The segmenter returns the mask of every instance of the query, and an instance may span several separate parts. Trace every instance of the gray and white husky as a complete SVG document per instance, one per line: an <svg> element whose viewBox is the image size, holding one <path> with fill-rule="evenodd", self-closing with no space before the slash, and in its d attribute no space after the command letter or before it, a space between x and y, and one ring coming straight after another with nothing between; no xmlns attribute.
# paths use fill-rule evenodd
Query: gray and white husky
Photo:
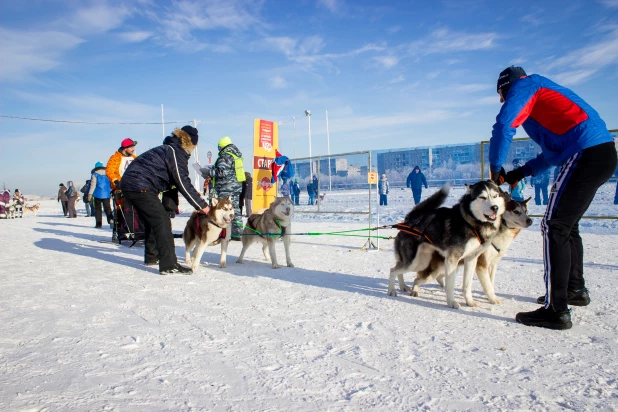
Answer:
<svg viewBox="0 0 618 412"><path fill-rule="evenodd" d="M445 187L414 207L404 219L404 230L400 230L395 239L395 250L396 264L390 271L388 290L388 295L396 296L394 282L396 276L403 285L403 274L410 271L417 272L424 270L430 265L435 251L445 259L445 282L447 306L458 309L460 306L454 298L454 285L456 272L460 261L464 262L464 272L473 273L479 256L486 251L499 230L508 197L494 182L487 180L469 186L459 202L450 208L440 207L448 196L449 186Z"/></svg>
<svg viewBox="0 0 618 412"><path fill-rule="evenodd" d="M294 208L290 198L286 197L277 197L265 211L261 214L252 214L248 219L242 238L242 250L236 263L243 263L243 259L247 250L254 242L258 242L262 243L262 248L265 259L272 262L272 268L276 269L280 267L277 261L275 246L276 241L282 237L286 255L286 262L288 267L293 267L290 255L290 247L291 219L293 215ZM268 247L269 254L265 253Z"/></svg>
<svg viewBox="0 0 618 412"><path fill-rule="evenodd" d="M491 241L491 246L478 257L475 270L478 278L490 304L499 304L503 301L496 296L494 287L498 264L510 246L521 230L528 227L532 224L532 220L528 215L527 203L530 199L523 201L509 200L506 204L506 210L502 217L502 222L498 233ZM419 296L419 286L434 278L444 287L444 259L439 253L434 252L431 262L427 268L418 272L412 288L403 283L403 275L400 279L399 289L407 291L413 296ZM471 288L472 273L464 273L463 292L467 306L477 306L472 297Z"/></svg>

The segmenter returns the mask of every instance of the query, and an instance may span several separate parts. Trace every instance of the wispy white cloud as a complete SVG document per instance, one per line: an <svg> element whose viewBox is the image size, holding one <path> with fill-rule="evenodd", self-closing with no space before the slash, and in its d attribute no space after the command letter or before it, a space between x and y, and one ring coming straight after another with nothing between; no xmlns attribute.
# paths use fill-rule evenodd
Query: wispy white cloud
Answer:
<svg viewBox="0 0 618 412"><path fill-rule="evenodd" d="M599 0L599 2L607 7L614 8L618 8L618 0Z"/></svg>
<svg viewBox="0 0 618 412"><path fill-rule="evenodd" d="M269 83L272 88L278 89L282 89L287 87L288 85L286 81L283 77L277 75L269 79Z"/></svg>
<svg viewBox="0 0 618 412"><path fill-rule="evenodd" d="M30 79L32 75L48 71L62 64L62 56L68 51L74 48L85 40L70 34L55 31L33 32L10 30L0 28L0 48L3 62L0 66L0 81Z"/></svg>
<svg viewBox="0 0 618 412"><path fill-rule="evenodd" d="M526 62L527 60L523 58L517 58L510 60L508 64L510 65L519 66Z"/></svg>
<svg viewBox="0 0 618 412"><path fill-rule="evenodd" d="M420 110L413 113L402 113L393 115L381 116L355 116L338 118L332 122L333 126L330 127L331 133L341 133L387 127L432 123L446 120L455 116L456 113L448 110L432 109L427 110Z"/></svg>
<svg viewBox="0 0 618 412"><path fill-rule="evenodd" d="M398 64L399 60L396 56L377 56L372 58L379 63L383 68L388 69L392 68Z"/></svg>
<svg viewBox="0 0 618 412"><path fill-rule="evenodd" d="M341 0L318 0L318 4L319 6L327 9L332 12L336 12L340 11L343 5L343 1Z"/></svg>
<svg viewBox="0 0 618 412"><path fill-rule="evenodd" d="M164 13L158 14L151 9L147 13L150 19L158 23L164 45L168 47L175 47L184 51L195 51L207 49L217 52L228 52L234 50L235 46L232 41L222 42L204 42L193 32L201 31L226 30L231 33L245 31L256 28L268 27L261 19L259 14L263 1L237 0L208 0L204 1L192 0L173 1L170 6L166 7Z"/></svg>
<svg viewBox="0 0 618 412"><path fill-rule="evenodd" d="M478 84L463 84L450 86L449 89L459 92L468 93L483 91L490 89L494 86L486 84L480 84L476 83Z"/></svg>
<svg viewBox="0 0 618 412"><path fill-rule="evenodd" d="M392 26L388 28L387 29L387 33L392 34L399 32L402 28L401 26L397 25L393 26Z"/></svg>
<svg viewBox="0 0 618 412"><path fill-rule="evenodd" d="M127 42L134 43L138 43L143 41L153 36L153 33L148 31L131 31L129 32L124 32L119 34L120 38Z"/></svg>
<svg viewBox="0 0 618 412"><path fill-rule="evenodd" d="M75 31L82 34L89 33L94 33L107 32L120 26L131 14L131 10L127 7L122 5L117 7L108 5L105 2L91 6L78 9L67 20L69 26Z"/></svg>
<svg viewBox="0 0 618 412"><path fill-rule="evenodd" d="M556 60L547 66L547 70L561 69L569 66L569 70L558 72L554 77L556 80L565 85L572 85L584 82L605 67L618 63L618 27L611 27L609 32L603 40L576 50Z"/></svg>
<svg viewBox="0 0 618 412"><path fill-rule="evenodd" d="M395 84L400 83L405 81L405 77L401 74L390 80L389 81L388 83L391 84Z"/></svg>
<svg viewBox="0 0 618 412"><path fill-rule="evenodd" d="M65 110L70 112L76 116L81 116L88 115L88 120L97 119L113 119L119 121L126 119L132 120L153 118L157 120L160 115L160 107L140 103L131 101L111 99L95 95L75 95L55 93L45 94L37 94L18 91L14 91L12 94L14 98L22 101L39 104L49 107L53 107L57 110Z"/></svg>
<svg viewBox="0 0 618 412"><path fill-rule="evenodd" d="M491 48L495 46L495 42L499 36L497 33L492 32L472 34L463 32L457 32L446 29L439 29L431 33L428 37L412 43L408 45L408 52L413 55L422 54L445 53L481 50Z"/></svg>

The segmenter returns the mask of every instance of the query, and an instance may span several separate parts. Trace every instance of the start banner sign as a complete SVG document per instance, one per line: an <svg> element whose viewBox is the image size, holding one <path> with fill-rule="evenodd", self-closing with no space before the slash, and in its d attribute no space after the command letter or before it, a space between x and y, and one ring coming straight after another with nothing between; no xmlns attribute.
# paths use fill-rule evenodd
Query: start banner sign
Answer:
<svg viewBox="0 0 618 412"><path fill-rule="evenodd" d="M252 193L253 209L255 210L269 207L276 197L277 191L276 184L271 183L272 175L271 165L275 157L276 150L278 147L278 123L271 121L256 118L254 121L254 139L253 180L253 189Z"/></svg>

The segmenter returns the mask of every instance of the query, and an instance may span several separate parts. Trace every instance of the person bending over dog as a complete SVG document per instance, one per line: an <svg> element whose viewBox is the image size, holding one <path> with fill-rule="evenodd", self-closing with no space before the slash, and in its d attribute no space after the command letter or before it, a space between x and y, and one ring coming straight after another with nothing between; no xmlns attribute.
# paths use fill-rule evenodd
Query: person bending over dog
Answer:
<svg viewBox="0 0 618 412"><path fill-rule="evenodd" d="M497 92L503 105L493 127L489 153L491 176L498 184L505 182L513 186L526 177L539 175L552 166L561 167L552 188L547 209L540 226L543 235L545 294L536 301L544 306L534 311L517 313L516 321L525 325L567 330L572 327L571 315L568 305L585 306L590 302L589 292L586 288L583 273L583 246L579 231L579 221L591 203L598 188L610 178L616 167L616 152L613 139L600 115L574 92L539 75L527 75L521 67L511 66L500 73L497 85ZM541 147L541 154L523 165L505 174L503 167L513 137L518 126L523 126L529 137Z"/></svg>
<svg viewBox="0 0 618 412"><path fill-rule="evenodd" d="M145 265L153 265L158 263L160 274L165 275L178 273L185 274L192 274L192 269L178 264L175 252L174 236L172 231L170 218L158 196L162 192L170 190L173 184L193 207L202 213L208 213L209 208L190 181L188 169L188 161L191 153L198 144L198 130L190 126L184 126L183 128L174 130L170 136L166 137L162 145L149 150L131 162L124 174L120 183L120 188L123 192L125 197L132 203L144 220L146 236Z"/></svg>

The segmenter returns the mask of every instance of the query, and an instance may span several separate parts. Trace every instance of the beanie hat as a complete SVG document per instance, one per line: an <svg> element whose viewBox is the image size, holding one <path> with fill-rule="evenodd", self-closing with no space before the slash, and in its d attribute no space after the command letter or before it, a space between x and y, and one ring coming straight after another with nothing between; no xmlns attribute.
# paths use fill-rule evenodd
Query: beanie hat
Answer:
<svg viewBox="0 0 618 412"><path fill-rule="evenodd" d="M95 168L97 168L104 167L104 166L102 162L98 162L95 164Z"/></svg>
<svg viewBox="0 0 618 412"><path fill-rule="evenodd" d="M197 145L198 143L198 131L196 128L187 125L187 126L182 127L181 130L187 133L190 137L193 145Z"/></svg>
<svg viewBox="0 0 618 412"><path fill-rule="evenodd" d="M125 149L136 145L138 142L128 138L125 138L121 143L121 149Z"/></svg>
<svg viewBox="0 0 618 412"><path fill-rule="evenodd" d="M64 184L62 183L60 183L59 186L64 186Z"/></svg>
<svg viewBox="0 0 618 412"><path fill-rule="evenodd" d="M527 75L523 68L515 66L511 66L506 69L500 73L497 83L497 92L502 90L502 95L505 99L510 88L515 81Z"/></svg>
<svg viewBox="0 0 618 412"><path fill-rule="evenodd" d="M218 145L219 150L233 143L230 137L226 136L219 140Z"/></svg>

